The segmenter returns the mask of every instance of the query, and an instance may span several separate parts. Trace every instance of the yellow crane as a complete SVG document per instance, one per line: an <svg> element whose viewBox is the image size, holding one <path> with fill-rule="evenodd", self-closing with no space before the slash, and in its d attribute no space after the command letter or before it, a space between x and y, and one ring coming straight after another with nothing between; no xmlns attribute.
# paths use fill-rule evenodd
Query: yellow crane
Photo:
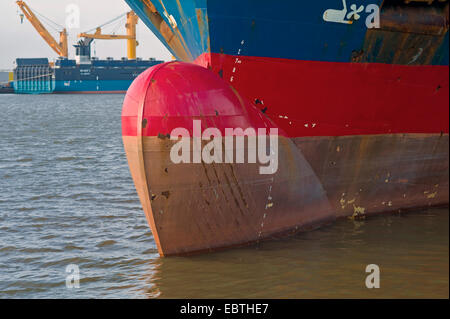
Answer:
<svg viewBox="0 0 450 319"><path fill-rule="evenodd" d="M60 41L55 40L53 36L49 32L40 21L36 15L29 7L24 1L15 1L25 16L30 22L33 26L52 49L61 57L68 58L68 42L67 38L68 38L66 29L64 27L63 31L60 31Z"/></svg>
<svg viewBox="0 0 450 319"><path fill-rule="evenodd" d="M125 26L127 31L127 35L102 34L101 27L97 27L94 34L84 33L80 33L78 36L79 38L84 37L84 38L108 40L127 39L127 51L128 59L136 59L136 47L138 46L138 42L136 40L136 26L139 19L137 15L133 11L127 12L127 21Z"/></svg>

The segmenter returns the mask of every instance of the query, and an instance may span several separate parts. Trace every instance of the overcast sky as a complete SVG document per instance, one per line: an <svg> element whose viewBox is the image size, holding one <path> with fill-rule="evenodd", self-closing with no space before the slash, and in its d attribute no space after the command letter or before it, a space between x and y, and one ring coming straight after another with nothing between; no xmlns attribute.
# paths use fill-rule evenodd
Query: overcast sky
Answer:
<svg viewBox="0 0 450 319"><path fill-rule="evenodd" d="M0 69L12 69L14 60L19 57L26 58L47 57L52 60L56 59L57 55L40 36L27 19L21 25L19 13L21 12L14 0L0 0ZM72 45L76 43L78 33L86 31L104 23L130 10L128 6L124 0L24 0L30 7L59 24L64 26L67 16L66 9L69 4L77 4L80 9L80 29L69 29L69 57L74 58L75 50ZM171 59L171 55L153 34L140 20L137 29L137 36L140 44L137 49L137 56L147 59L153 57L167 61ZM96 40L92 48L100 58L112 57L119 58L126 56L126 40ZM59 34L51 28L47 28L54 37L59 41ZM125 34L125 28L121 25L116 34ZM109 31L113 30L110 26Z"/></svg>

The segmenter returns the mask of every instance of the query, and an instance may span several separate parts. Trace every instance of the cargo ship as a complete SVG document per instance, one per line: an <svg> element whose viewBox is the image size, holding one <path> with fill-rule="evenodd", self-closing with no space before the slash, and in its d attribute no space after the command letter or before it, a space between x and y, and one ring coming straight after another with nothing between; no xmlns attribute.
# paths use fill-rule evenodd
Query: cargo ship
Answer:
<svg viewBox="0 0 450 319"><path fill-rule="evenodd" d="M161 256L184 255L234 247L317 228L341 218L361 218L382 213L396 213L425 207L447 205L449 201L449 12L448 1L356 0L289 1L259 0L125 0L141 19L178 60L153 67L141 74L127 92L122 113L123 141L134 183ZM227 128L252 129L262 141L277 137L277 164L272 172L261 174L261 161L238 161L233 154L253 149L252 134L243 134L246 144L227 144L215 137L231 135ZM217 156L210 160L203 159L205 149ZM223 160L222 151L231 153L231 159ZM178 146L184 141L189 142L187 148ZM269 128L278 130L278 134L269 133ZM185 152L188 156L180 159L178 155Z"/></svg>
<svg viewBox="0 0 450 319"><path fill-rule="evenodd" d="M163 62L152 58L145 60L136 57L136 48L138 44L136 37L136 26L138 22L138 18L134 12L123 14L95 29L95 33L84 32L78 35L80 39L74 47L76 51L75 59L68 59L68 37L66 29L60 26L60 39L58 43L41 22L36 12L31 9L24 1L15 1L23 13L21 19L26 17L39 34L60 57L54 62L50 62L47 58L16 59L16 67L14 71L14 78L13 85L15 93L22 94L63 93L125 93L135 78L146 69ZM118 61L111 58L101 60L91 56L91 44L95 39L108 40L127 40L127 56ZM104 34L102 28L113 23L119 22L126 17L126 35ZM58 24L45 17L45 21L50 21L54 24Z"/></svg>
<svg viewBox="0 0 450 319"><path fill-rule="evenodd" d="M16 59L16 67L14 70L14 78L13 85L15 93L20 94L68 93L72 94L81 93L125 93L133 81L137 76L148 68L164 62L152 58L148 60L137 59L129 61L126 57L121 60L115 60L111 58L104 60L89 57L88 59L83 59L84 63L77 63L77 60L67 59L59 59L52 63L46 58Z"/></svg>

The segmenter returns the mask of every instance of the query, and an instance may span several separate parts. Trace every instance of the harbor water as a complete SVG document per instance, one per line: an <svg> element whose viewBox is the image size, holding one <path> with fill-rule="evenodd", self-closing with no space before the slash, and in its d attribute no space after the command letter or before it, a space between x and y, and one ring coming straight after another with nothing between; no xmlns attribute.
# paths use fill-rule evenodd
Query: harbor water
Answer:
<svg viewBox="0 0 450 319"><path fill-rule="evenodd" d="M405 214L389 214L358 221L342 220L318 230L300 234L293 237L211 254L188 257L160 258L140 204L128 168L121 137L121 111L124 95L0 95L0 298L449 298L449 208L437 208ZM376 264L380 270L380 289L366 288L366 266ZM67 286L68 265L75 265L79 270L79 288Z"/></svg>

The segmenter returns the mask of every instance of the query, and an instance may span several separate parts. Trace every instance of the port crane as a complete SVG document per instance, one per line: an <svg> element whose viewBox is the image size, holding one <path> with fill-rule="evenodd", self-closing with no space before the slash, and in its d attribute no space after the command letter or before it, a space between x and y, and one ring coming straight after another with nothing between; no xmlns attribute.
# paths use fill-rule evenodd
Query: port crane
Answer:
<svg viewBox="0 0 450 319"><path fill-rule="evenodd" d="M95 33L91 34L87 32L85 33L81 33L77 36L80 38L90 39L111 40L127 40L127 53L128 59L136 59L136 47L138 46L138 42L136 39L136 26L139 19L137 15L133 11L129 11L131 12L126 13L127 21L125 27L126 27L127 35L102 34L102 27L115 21L119 18L121 18L125 15L120 16L109 22L108 22L101 26L95 28Z"/></svg>
<svg viewBox="0 0 450 319"><path fill-rule="evenodd" d="M67 30L64 28L59 32L60 38L59 42L56 40L54 38L41 22L37 16L24 1L16 1L16 3L23 13L23 14L47 43L59 56L64 58L68 58L68 39ZM23 16L20 17L23 23ZM52 21L48 17L47 20Z"/></svg>

